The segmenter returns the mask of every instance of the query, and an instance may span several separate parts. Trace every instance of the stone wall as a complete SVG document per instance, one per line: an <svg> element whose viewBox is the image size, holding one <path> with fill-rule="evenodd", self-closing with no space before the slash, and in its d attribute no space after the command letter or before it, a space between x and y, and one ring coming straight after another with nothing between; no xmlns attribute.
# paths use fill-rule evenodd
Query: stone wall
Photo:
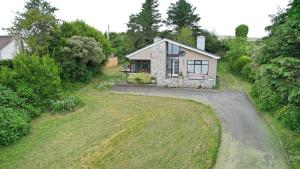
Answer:
<svg viewBox="0 0 300 169"><path fill-rule="evenodd" d="M172 78L166 77L166 66L167 56L166 43L160 43L132 57L131 59L136 60L151 60L151 75L156 78L157 86L175 87L196 88L212 88L216 83L216 68L217 60L211 58L185 49L180 49L186 51L186 56L179 57L179 72L181 72L182 76L177 78ZM187 74L187 60L209 60L209 75L202 75L196 79L192 79L191 74Z"/></svg>

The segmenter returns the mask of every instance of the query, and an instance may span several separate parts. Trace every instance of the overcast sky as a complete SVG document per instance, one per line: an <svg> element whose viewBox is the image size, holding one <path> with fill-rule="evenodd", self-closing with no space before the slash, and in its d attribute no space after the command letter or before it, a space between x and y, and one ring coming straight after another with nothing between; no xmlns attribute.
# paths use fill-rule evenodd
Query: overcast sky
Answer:
<svg viewBox="0 0 300 169"><path fill-rule="evenodd" d="M279 8L286 8L289 0L187 0L197 8L197 13L200 14L201 19L200 23L201 27L214 32L219 35L234 35L234 31L235 27L242 23L248 25L250 29L249 34L250 37L261 37L267 35L264 29L270 22L269 15L277 12ZM136 13L139 11L144 0L48 0L51 4L59 9L56 13L57 17L62 20L71 21L76 19L80 19L102 31L106 31L109 24L111 31L121 32L126 30L126 25L130 14ZM24 6L24 0L4 0L0 6L0 28L6 28L10 26L15 16L15 11L22 11ZM166 18L166 11L170 3L178 1L176 0L159 0L160 8L163 18ZM5 35L6 31L0 30L0 35Z"/></svg>

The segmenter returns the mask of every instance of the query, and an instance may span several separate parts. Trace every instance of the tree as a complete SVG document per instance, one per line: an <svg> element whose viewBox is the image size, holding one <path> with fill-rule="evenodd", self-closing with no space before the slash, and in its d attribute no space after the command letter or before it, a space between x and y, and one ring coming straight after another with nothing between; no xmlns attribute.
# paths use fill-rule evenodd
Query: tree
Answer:
<svg viewBox="0 0 300 169"><path fill-rule="evenodd" d="M262 56L257 60L259 63L264 64L269 62L273 59L282 56L287 56L291 57L300 58L300 20L300 0L293 0L289 5L288 9L281 11L276 15L272 19L272 24L265 29L270 32L268 37L264 40L265 45Z"/></svg>
<svg viewBox="0 0 300 169"><path fill-rule="evenodd" d="M60 63L62 70L62 76L64 80L77 81L85 81L91 79L94 74L99 72L101 67L105 62L106 58L99 43L93 38L87 37L78 36L74 36L66 40L66 45L63 49L63 56L58 59Z"/></svg>
<svg viewBox="0 0 300 169"><path fill-rule="evenodd" d="M197 32L199 29L198 23L200 20L200 18L198 14L195 14L196 8L197 7L194 7L189 3L185 0L179 0L174 4L173 2L170 6L167 12L168 16L166 23L168 26L172 26L178 31L183 28L189 28L193 30L193 32Z"/></svg>
<svg viewBox="0 0 300 169"><path fill-rule="evenodd" d="M126 53L125 46L124 35L125 37L124 33L120 33L120 34L113 32L112 31L109 35L109 39L112 47L113 49L114 54L118 57L118 60L122 62L126 60L125 59L124 57Z"/></svg>
<svg viewBox="0 0 300 169"><path fill-rule="evenodd" d="M58 31L52 32L51 31L53 38L51 42L50 51L50 53L55 57L60 57L61 53L60 54L61 49L65 46L66 42L66 40L72 37L73 36L84 36L94 38L100 45L103 51L103 52L106 56L110 55L113 51L110 43L106 36L96 29L85 23L84 21L76 20L77 21L69 22L63 22L62 26L61 24Z"/></svg>
<svg viewBox="0 0 300 169"><path fill-rule="evenodd" d="M258 100L261 109L269 111L284 125L288 128L292 130L300 131L300 56L300 11L300 0L294 0L289 4L289 8L280 12L272 18L272 24L266 28L270 33L264 40L265 44L260 57L258 57L257 62L260 66L255 82L254 88L252 89L252 93Z"/></svg>
<svg viewBox="0 0 300 169"><path fill-rule="evenodd" d="M176 41L177 41L186 45L188 45L194 47L196 46L196 41L194 35L193 37L193 33L191 29L187 28L184 28L180 29L178 34L176 36Z"/></svg>
<svg viewBox="0 0 300 169"><path fill-rule="evenodd" d="M31 0L25 3L25 11L21 13L19 11L13 23L12 27L7 29L10 35L14 36L14 38L18 41L20 45L22 50L25 50L24 42L28 46L29 52L41 55L47 54L48 52L49 43L52 39L52 36L50 34L51 31L57 28L58 21L55 17L54 13L57 9L49 4L46 0Z"/></svg>
<svg viewBox="0 0 300 169"><path fill-rule="evenodd" d="M238 37L243 38L247 38L248 33L249 29L247 25L243 24L239 25L237 28L236 26L235 32L235 36Z"/></svg>
<svg viewBox="0 0 300 169"><path fill-rule="evenodd" d="M135 40L140 42L137 44L142 44L141 47L143 47L147 45L152 43L155 36L156 37L157 36L161 21L161 15L159 12L158 7L159 5L157 0L147 0L143 3L141 11L138 14L130 15L128 24L127 24L129 33L130 32L134 32L137 36L139 38Z"/></svg>

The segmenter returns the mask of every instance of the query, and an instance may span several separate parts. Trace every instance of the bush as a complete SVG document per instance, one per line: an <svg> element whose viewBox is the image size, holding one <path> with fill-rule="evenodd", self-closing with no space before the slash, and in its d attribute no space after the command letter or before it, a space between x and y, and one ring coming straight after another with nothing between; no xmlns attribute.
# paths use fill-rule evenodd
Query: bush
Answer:
<svg viewBox="0 0 300 169"><path fill-rule="evenodd" d="M66 45L63 50L63 55L58 59L62 68L62 76L64 80L77 81L85 81L91 79L93 75L99 72L101 67L106 59L106 57L103 53L99 43L93 38L77 36L73 36L73 37L67 40Z"/></svg>
<svg viewBox="0 0 300 169"><path fill-rule="evenodd" d="M284 126L292 130L300 131L300 107L298 106L288 105L278 111L276 115L276 118L282 122Z"/></svg>
<svg viewBox="0 0 300 169"><path fill-rule="evenodd" d="M300 59L289 57L278 57L280 58L272 59L271 63L262 65L256 78L255 84L252 90L252 94L258 99L259 108L265 111L277 112L276 117L287 127L292 130L298 130L300 126L299 119L300 92L300 80L299 76L300 64Z"/></svg>
<svg viewBox="0 0 300 169"><path fill-rule="evenodd" d="M12 65L12 60L0 60L0 69L3 67L7 67L12 68L13 64Z"/></svg>
<svg viewBox="0 0 300 169"><path fill-rule="evenodd" d="M152 79L150 74L146 73L137 73L135 74L131 74L129 75L127 81L128 79L128 83L135 84L147 84L151 83L151 81Z"/></svg>
<svg viewBox="0 0 300 169"><path fill-rule="evenodd" d="M15 110L11 108L8 108L0 107L0 144L3 145L9 145L16 142L23 136L24 136L29 133L30 129L29 119L27 115L23 112L19 110Z"/></svg>
<svg viewBox="0 0 300 169"><path fill-rule="evenodd" d="M255 79L255 70L254 72L252 66L251 68L251 63L249 63L245 65L242 70L241 73L242 76L248 79L253 80Z"/></svg>
<svg viewBox="0 0 300 169"><path fill-rule="evenodd" d="M36 116L39 115L41 111L30 104L28 103L26 98L21 98L18 94L7 87L0 84L0 107L3 108L10 108L14 110L20 110L31 118Z"/></svg>
<svg viewBox="0 0 300 169"><path fill-rule="evenodd" d="M52 112L67 112L72 111L76 109L76 107L78 107L81 102L82 101L78 98L74 96L68 96L64 97L58 100L52 101L51 104L50 108Z"/></svg>
<svg viewBox="0 0 300 169"><path fill-rule="evenodd" d="M236 60L233 62L233 69L236 73L240 73L243 69L245 65L251 62L251 58L247 56L242 56L240 57Z"/></svg>
<svg viewBox="0 0 300 169"><path fill-rule="evenodd" d="M60 70L58 66L54 60L47 56L40 57L32 55L33 56L29 56L25 54L20 54L13 59L13 70L9 70L5 69L0 71L0 81L5 81L4 83L16 91L22 98L26 98L28 102L33 104L37 106L41 106L49 104L49 100L57 98L62 92L60 76Z"/></svg>

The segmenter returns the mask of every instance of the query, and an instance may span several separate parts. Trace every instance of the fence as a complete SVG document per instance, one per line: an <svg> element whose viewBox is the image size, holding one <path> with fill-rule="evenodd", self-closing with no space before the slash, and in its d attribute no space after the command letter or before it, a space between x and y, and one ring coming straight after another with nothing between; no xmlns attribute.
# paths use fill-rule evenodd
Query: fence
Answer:
<svg viewBox="0 0 300 169"><path fill-rule="evenodd" d="M118 58L117 57L113 57L108 59L108 63L107 63L106 67L109 68L117 67L118 65Z"/></svg>

